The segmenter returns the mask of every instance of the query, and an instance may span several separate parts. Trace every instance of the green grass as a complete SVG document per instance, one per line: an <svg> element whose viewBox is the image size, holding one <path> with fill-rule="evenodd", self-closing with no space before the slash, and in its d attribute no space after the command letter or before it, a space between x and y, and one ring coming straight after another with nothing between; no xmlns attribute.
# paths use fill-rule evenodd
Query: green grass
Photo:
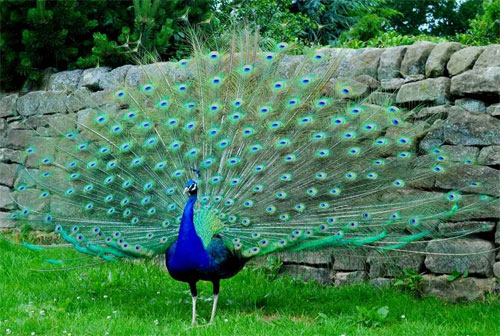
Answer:
<svg viewBox="0 0 500 336"><path fill-rule="evenodd" d="M322 287L313 283L305 283L286 278L272 280L261 271L247 268L234 278L222 282L220 303L215 325L190 329L191 301L187 285L172 280L165 271L153 264L114 263L69 271L43 272L29 270L41 267L36 253L0 240L0 335L6 334L6 329L10 329L13 335L69 335L128 335L343 335L470 335L500 335L500 303L494 298L481 303L449 305L433 298L417 299L391 288L378 290L366 285L340 288ZM198 314L200 323L205 323L211 308L211 285L204 283L198 286L201 291ZM48 252L58 258L72 258L78 255L73 250L57 249ZM378 308L388 306L389 312L385 319L377 313Z"/></svg>

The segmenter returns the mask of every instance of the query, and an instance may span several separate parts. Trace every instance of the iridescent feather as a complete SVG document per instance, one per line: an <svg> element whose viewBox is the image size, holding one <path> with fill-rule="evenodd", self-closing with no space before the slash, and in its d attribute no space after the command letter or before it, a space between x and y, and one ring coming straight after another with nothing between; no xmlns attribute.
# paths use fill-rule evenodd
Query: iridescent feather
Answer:
<svg viewBox="0 0 500 336"><path fill-rule="evenodd" d="M26 151L30 161L40 166L39 172L24 167L24 179L16 187L17 210L12 213L11 219L30 221L55 231L82 253L108 260L145 257L163 254L176 239L181 216L186 199L183 190L187 180L196 178L199 191L195 220L196 230L206 248L214 236L220 237L228 249L244 258L280 251L339 247L396 249L422 239L438 237L437 223L458 216L472 216L476 211L499 204L497 198L486 194L481 182L473 178L458 190L433 190L434 180L473 164L467 157L461 162L449 160L445 152L438 148L423 156L417 155L417 141L431 128L423 122L413 122L411 112L391 105L375 105L370 101L355 99L358 93L335 78L342 57L333 57L327 49L305 50L303 56L291 59L288 55L293 47L283 43L270 47L244 32L234 34L216 50L212 50L194 35L192 57L175 63L159 63L141 67L143 83L118 89L105 98L79 97L92 111L78 119L52 125L52 133L58 137L44 138L56 151L46 154L36 140ZM447 236L463 235L463 232L447 232Z"/></svg>

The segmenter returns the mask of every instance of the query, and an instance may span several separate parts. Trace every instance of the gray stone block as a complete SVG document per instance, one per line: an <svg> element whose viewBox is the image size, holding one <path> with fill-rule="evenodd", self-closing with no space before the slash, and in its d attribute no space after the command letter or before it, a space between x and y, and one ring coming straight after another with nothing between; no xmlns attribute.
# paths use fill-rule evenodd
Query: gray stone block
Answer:
<svg viewBox="0 0 500 336"><path fill-rule="evenodd" d="M497 223L497 226L495 236L495 243L498 245L500 245L500 224Z"/></svg>
<svg viewBox="0 0 500 336"><path fill-rule="evenodd" d="M452 54L463 47L460 43L454 42L444 42L436 45L436 47L432 50L426 63L425 70L426 77L438 77L446 75L446 66Z"/></svg>
<svg viewBox="0 0 500 336"><path fill-rule="evenodd" d="M496 165L500 164L500 146L486 146L488 147L483 147L480 152L478 158L478 163L484 165Z"/></svg>
<svg viewBox="0 0 500 336"><path fill-rule="evenodd" d="M345 72L341 75L347 77L354 77L360 75L368 75L374 78L377 78L377 74L382 53L384 53L385 49L371 48L363 48L355 51L353 55L348 59L348 64Z"/></svg>
<svg viewBox="0 0 500 336"><path fill-rule="evenodd" d="M28 208L32 212L46 212L50 211L50 198L40 198L41 190L35 189L27 189L21 192L16 191L12 193L12 194L18 205L22 208ZM72 216L77 217L75 213L71 211Z"/></svg>
<svg viewBox="0 0 500 336"><path fill-rule="evenodd" d="M13 116L17 115L16 107L16 103L18 99L19 95L16 93L17 94L12 94L4 96L0 99L0 118L4 118Z"/></svg>
<svg viewBox="0 0 500 336"><path fill-rule="evenodd" d="M468 47L460 50L452 54L449 61L447 65L447 70L451 76L455 76L468 70L471 69L479 56L483 51L484 47L479 47L473 46L475 47Z"/></svg>
<svg viewBox="0 0 500 336"><path fill-rule="evenodd" d="M384 90L391 91L395 91L400 89L403 84L407 83L407 81L403 78L395 78L391 79L385 79L381 80L381 88Z"/></svg>
<svg viewBox="0 0 500 336"><path fill-rule="evenodd" d="M496 262L495 264L494 262L493 269L493 274L498 278L500 278L500 262Z"/></svg>
<svg viewBox="0 0 500 336"><path fill-rule="evenodd" d="M66 112L66 102L67 96L65 92L61 91L34 91L26 94L26 95L19 97L16 104L18 113L23 116L28 116L40 114L62 113Z"/></svg>
<svg viewBox="0 0 500 336"><path fill-rule="evenodd" d="M463 234L485 232L492 232L495 228L495 223L486 221L467 221L465 222L450 222L440 223L438 226L438 232L445 234L453 234L451 233L459 234Z"/></svg>
<svg viewBox="0 0 500 336"><path fill-rule="evenodd" d="M493 116L500 116L500 103L496 104L494 104L490 105L487 109L487 113Z"/></svg>
<svg viewBox="0 0 500 336"><path fill-rule="evenodd" d="M374 286L380 288L387 287L391 285L393 281L392 279L384 278L372 278L374 279L370 279L370 283Z"/></svg>
<svg viewBox="0 0 500 336"><path fill-rule="evenodd" d="M425 107L419 110L418 110L413 114L415 118L426 118L432 116L436 116L442 119L445 119L449 113L455 113L462 110L458 107L449 105L439 105L437 106Z"/></svg>
<svg viewBox="0 0 500 336"><path fill-rule="evenodd" d="M432 130L428 132L425 136L419 143L419 150L424 153L428 153L433 149L442 145L445 141L444 135L444 131L443 127L439 127L437 128Z"/></svg>
<svg viewBox="0 0 500 336"><path fill-rule="evenodd" d="M99 82L99 86L103 89L116 89L124 87L125 83L125 79L128 71L134 67L131 65L125 65L112 70L110 72L106 73L100 78Z"/></svg>
<svg viewBox="0 0 500 336"><path fill-rule="evenodd" d="M405 55L401 64L401 71L405 76L408 75L425 74L425 66L428 58L432 50L435 48L436 44L431 42L417 42L407 48Z"/></svg>
<svg viewBox="0 0 500 336"><path fill-rule="evenodd" d="M455 103L455 105L469 112L478 113L485 113L486 111L486 105L483 101L475 99L467 98L463 98L461 99L456 99L454 103Z"/></svg>
<svg viewBox="0 0 500 336"><path fill-rule="evenodd" d="M6 148L0 148L0 162L9 163L17 163L21 164L25 162L26 156L25 152L23 151Z"/></svg>
<svg viewBox="0 0 500 336"><path fill-rule="evenodd" d="M10 214L9 212L0 212L0 229L5 229L13 227L13 225L14 223L8 218Z"/></svg>
<svg viewBox="0 0 500 336"><path fill-rule="evenodd" d="M134 66L128 69L125 78L125 84L132 86L137 86L148 82L152 79L160 79L167 77L174 82L182 82L192 77L192 71L188 68L181 68L177 63L171 62L160 62L141 66ZM287 66L286 62L285 62L279 65ZM291 60L296 61L293 57Z"/></svg>
<svg viewBox="0 0 500 336"><path fill-rule="evenodd" d="M281 257L283 263L289 263L311 265L315 265L317 266L322 265L326 266L332 263L332 252L328 250L321 251L315 251L293 252L284 252L279 254Z"/></svg>
<svg viewBox="0 0 500 336"><path fill-rule="evenodd" d="M492 242L481 239L471 238L458 238L453 240L434 240L429 242L426 249L425 266L434 273L441 274L450 274L455 270L461 272L468 271L470 275L475 274L489 277L492 273L492 267L495 258L494 245Z"/></svg>
<svg viewBox="0 0 500 336"><path fill-rule="evenodd" d="M491 221L500 219L500 207L498 206L498 202L487 202L477 207L472 206L468 211L464 212L459 211L448 218L448 220L457 222L459 221L480 220ZM479 195L473 199L466 199L462 204L462 208L466 205L471 205L478 202Z"/></svg>
<svg viewBox="0 0 500 336"><path fill-rule="evenodd" d="M5 186L12 187L13 187L17 171L18 165L14 164L12 164L0 163L0 184Z"/></svg>
<svg viewBox="0 0 500 336"><path fill-rule="evenodd" d="M352 90L349 94L349 98L355 99L356 98L360 98L366 95L369 91L369 87L365 84L346 77L341 77L337 78L332 78L329 83L325 86L325 90L327 94L334 95L338 94L340 88L346 86Z"/></svg>
<svg viewBox="0 0 500 336"><path fill-rule="evenodd" d="M100 85L100 81L105 78L111 69L108 67L97 67L95 68L87 69L83 71L79 81L78 88L85 87L90 89L97 90L104 89Z"/></svg>
<svg viewBox="0 0 500 336"><path fill-rule="evenodd" d="M90 99L93 103L94 104L90 105L92 108L99 107L106 111L111 112L113 112L108 109L108 107L112 105L116 105L117 106L116 110L119 109L120 105L119 104L115 99L113 95L116 91L115 89L107 89L105 90L99 91L91 93L90 98ZM106 108L103 107L106 106Z"/></svg>
<svg viewBox="0 0 500 336"><path fill-rule="evenodd" d="M480 68L468 71L456 76L451 79L451 92L453 95L462 96L472 94L477 94L497 96L500 95L500 67L490 67L488 68Z"/></svg>
<svg viewBox="0 0 500 336"><path fill-rule="evenodd" d="M400 46L396 47L386 48L380 57L380 61L378 69L378 80L386 80L400 77L400 70L402 61L407 50L408 46Z"/></svg>
<svg viewBox="0 0 500 336"><path fill-rule="evenodd" d="M436 104L445 104L449 101L450 91L450 79L446 77L442 77L438 78L428 79L413 83L404 84L399 91L396 97L396 102L399 103L422 102L428 102Z"/></svg>
<svg viewBox="0 0 500 336"><path fill-rule="evenodd" d="M500 45L496 44L495 45L491 45L484 47L484 50L478 58L474 65L473 69L483 68L490 67L500 67Z"/></svg>
<svg viewBox="0 0 500 336"><path fill-rule="evenodd" d="M402 85L409 83L415 82L425 79L424 75L412 75L414 76L410 76L403 78L402 78L385 79L381 81L381 87L383 90L390 91L395 91L400 89Z"/></svg>
<svg viewBox="0 0 500 336"><path fill-rule="evenodd" d="M77 115L72 113L70 114L63 114L41 115L37 115L28 117L26 121L24 121L25 127L22 128L30 130L32 129L36 129L36 135L45 137L49 136L56 137L60 137L62 133L74 130L76 126Z"/></svg>
<svg viewBox="0 0 500 336"><path fill-rule="evenodd" d="M475 162L478 157L479 152L479 148L475 147L463 146L458 146L442 145L441 148L446 156L450 161L460 162L464 162L465 159L469 159L474 162Z"/></svg>
<svg viewBox="0 0 500 336"><path fill-rule="evenodd" d="M67 71L59 72L54 74L50 77L48 85L48 89L54 91L73 91L77 89L80 79L81 73L82 75L83 70L78 69L78 70Z"/></svg>
<svg viewBox="0 0 500 336"><path fill-rule="evenodd" d="M36 178L39 178L40 171L37 169L23 169L19 170L15 180L14 185L15 187L21 185L19 184L23 184L30 188L36 186Z"/></svg>
<svg viewBox="0 0 500 336"><path fill-rule="evenodd" d="M470 277L466 278L460 278L452 282L448 281L446 275L437 276L426 274L423 276L422 287L425 294L437 297L442 300L451 302L474 301L484 299L485 295L493 291L495 284L493 278L483 279Z"/></svg>
<svg viewBox="0 0 500 336"><path fill-rule="evenodd" d="M374 92L373 92L367 97L366 102L370 104L373 104L381 106L385 106L392 105L395 99L395 94L387 92L384 92L376 91Z"/></svg>
<svg viewBox="0 0 500 336"><path fill-rule="evenodd" d="M334 261L332 268L333 270L350 271L364 271L367 267L366 263L367 257L367 252L363 250L359 249L346 250L333 251Z"/></svg>
<svg viewBox="0 0 500 336"><path fill-rule="evenodd" d="M334 277L334 285L337 286L343 286L363 283L367 278L367 276L366 272L362 271L355 271L353 272L337 272Z"/></svg>
<svg viewBox="0 0 500 336"><path fill-rule="evenodd" d="M10 195L10 191L11 192L9 187L3 186L0 185L0 209L5 209L10 210L14 208L14 203Z"/></svg>
<svg viewBox="0 0 500 336"><path fill-rule="evenodd" d="M85 108L93 103L90 100L90 94L91 94L89 89L85 87L81 87L72 93L67 96L66 103L66 107L68 112L75 112Z"/></svg>
<svg viewBox="0 0 500 336"><path fill-rule="evenodd" d="M463 192L500 196L500 174L498 170L490 167L474 165L464 165L454 168L453 174L444 174L436 176L436 186L441 188L459 190ZM477 186L470 186L471 181L479 182L481 184Z"/></svg>
<svg viewBox="0 0 500 336"><path fill-rule="evenodd" d="M474 114L464 111L451 114L450 113L443 128L445 141L450 144L472 146L478 145L482 146L495 145L500 145L500 120L492 117L486 114Z"/></svg>
<svg viewBox="0 0 500 336"><path fill-rule="evenodd" d="M304 61L305 56L301 55L294 56L290 55L284 55L277 66L277 76L281 78L288 78L293 75L298 66ZM317 72L316 67L309 67L307 72ZM127 77L133 72L130 70ZM170 67L169 71L174 68L175 67Z"/></svg>
<svg viewBox="0 0 500 336"><path fill-rule="evenodd" d="M328 285L332 283L329 273L328 269L324 268L318 268L309 266L301 265L283 265L280 270L280 273L289 275L296 279L304 281L315 281L319 283L324 285Z"/></svg>
<svg viewBox="0 0 500 336"><path fill-rule="evenodd" d="M36 135L36 131L27 130L19 129L21 130L15 129L11 129L7 131L6 137L0 140L0 147L18 150L23 150L32 143L33 139Z"/></svg>
<svg viewBox="0 0 500 336"><path fill-rule="evenodd" d="M368 274L371 279L385 277L396 277L402 274L403 269L410 269L419 272L423 266L424 256L423 254L419 253L425 249L425 243L417 244L406 247L405 250L410 251L414 249L415 253L409 252L404 252L392 251L383 253L376 251L371 251L368 255L369 272Z"/></svg>
<svg viewBox="0 0 500 336"><path fill-rule="evenodd" d="M335 76L345 76L350 62L350 59L359 52L359 49L343 48L324 48L326 49L321 49L321 53L325 56L325 61L336 64L335 72ZM317 70L317 66L313 65L306 69L304 69L315 74L321 74Z"/></svg>
<svg viewBox="0 0 500 336"><path fill-rule="evenodd" d="M374 90L380 87L380 83L378 80L371 76L366 74L362 74L364 75L359 75L353 78L357 81L366 85L371 89Z"/></svg>

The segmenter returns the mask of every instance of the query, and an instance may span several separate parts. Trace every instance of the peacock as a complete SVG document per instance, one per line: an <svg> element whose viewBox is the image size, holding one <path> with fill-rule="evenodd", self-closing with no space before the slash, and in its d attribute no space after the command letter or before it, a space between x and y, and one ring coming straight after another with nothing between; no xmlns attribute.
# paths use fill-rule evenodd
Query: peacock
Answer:
<svg viewBox="0 0 500 336"><path fill-rule="evenodd" d="M415 121L412 112L386 101L362 100L355 89L336 76L342 65L341 60L331 49L306 49L297 56L289 57L297 50L293 44L275 43L245 29L213 43L196 33L191 36L192 51L190 58L177 61L169 68L160 63L143 67L141 84L132 83L123 88L77 96L89 109L76 119L68 115L51 123L49 131L37 129L38 135L26 149L27 161L41 166L38 170L22 167L23 178L16 184L14 199L18 206L9 217L14 221L52 230L89 259L99 258L107 262L164 256L166 268L174 279L188 283L192 297L192 323L196 324L197 281L213 282L213 305L210 322L214 322L221 280L236 275L250 259L276 252L324 249L328 248L355 249L369 248L384 251L398 250L424 239L443 237L437 229L439 223L450 218L474 217L479 210L498 205L498 198L487 195L481 181L472 176L461 186L451 190L436 189L436 181L448 174L462 174L473 162L472 158L452 159L438 146L419 156L418 140L433 128L430 123ZM57 268L75 261L45 259ZM472 231L446 232L446 238L460 237ZM27 248L40 249L25 242Z"/></svg>

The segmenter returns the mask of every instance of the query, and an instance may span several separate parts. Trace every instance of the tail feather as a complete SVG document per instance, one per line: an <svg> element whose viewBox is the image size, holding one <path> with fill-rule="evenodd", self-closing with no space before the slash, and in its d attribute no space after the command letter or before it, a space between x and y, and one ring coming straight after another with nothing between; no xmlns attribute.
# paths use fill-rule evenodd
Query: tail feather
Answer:
<svg viewBox="0 0 500 336"><path fill-rule="evenodd" d="M270 50L262 49L260 38L244 32L232 36L225 45L212 52L194 35L192 58L178 62L143 66L140 77L146 82L114 91L109 97L79 95L76 99L89 108L74 121L51 123L52 139L41 136L51 149L35 141L27 150L28 162L40 163L39 173L25 168L23 178L17 186L16 199L20 209L11 215L14 219L31 221L53 229L81 252L106 259L148 257L164 252L175 239L184 203L183 186L188 179L196 179L201 193L195 221L198 233L206 245L214 235L219 235L228 247L247 257L285 250L317 249L333 246L374 247L386 250L394 250L422 239L439 236L438 223L457 216L475 216L480 209L498 205L498 198L471 173L467 182L451 190L436 187L442 177L469 169L474 164L468 157L460 162L449 159L443 149L435 148L426 156L417 156L417 140L432 128L425 121L413 122L412 113L388 104L375 105L373 100L358 99L359 93L335 77L343 58L333 56L326 50L306 50L301 57L288 57L291 46L279 42ZM461 232L447 232L448 236L465 234Z"/></svg>

